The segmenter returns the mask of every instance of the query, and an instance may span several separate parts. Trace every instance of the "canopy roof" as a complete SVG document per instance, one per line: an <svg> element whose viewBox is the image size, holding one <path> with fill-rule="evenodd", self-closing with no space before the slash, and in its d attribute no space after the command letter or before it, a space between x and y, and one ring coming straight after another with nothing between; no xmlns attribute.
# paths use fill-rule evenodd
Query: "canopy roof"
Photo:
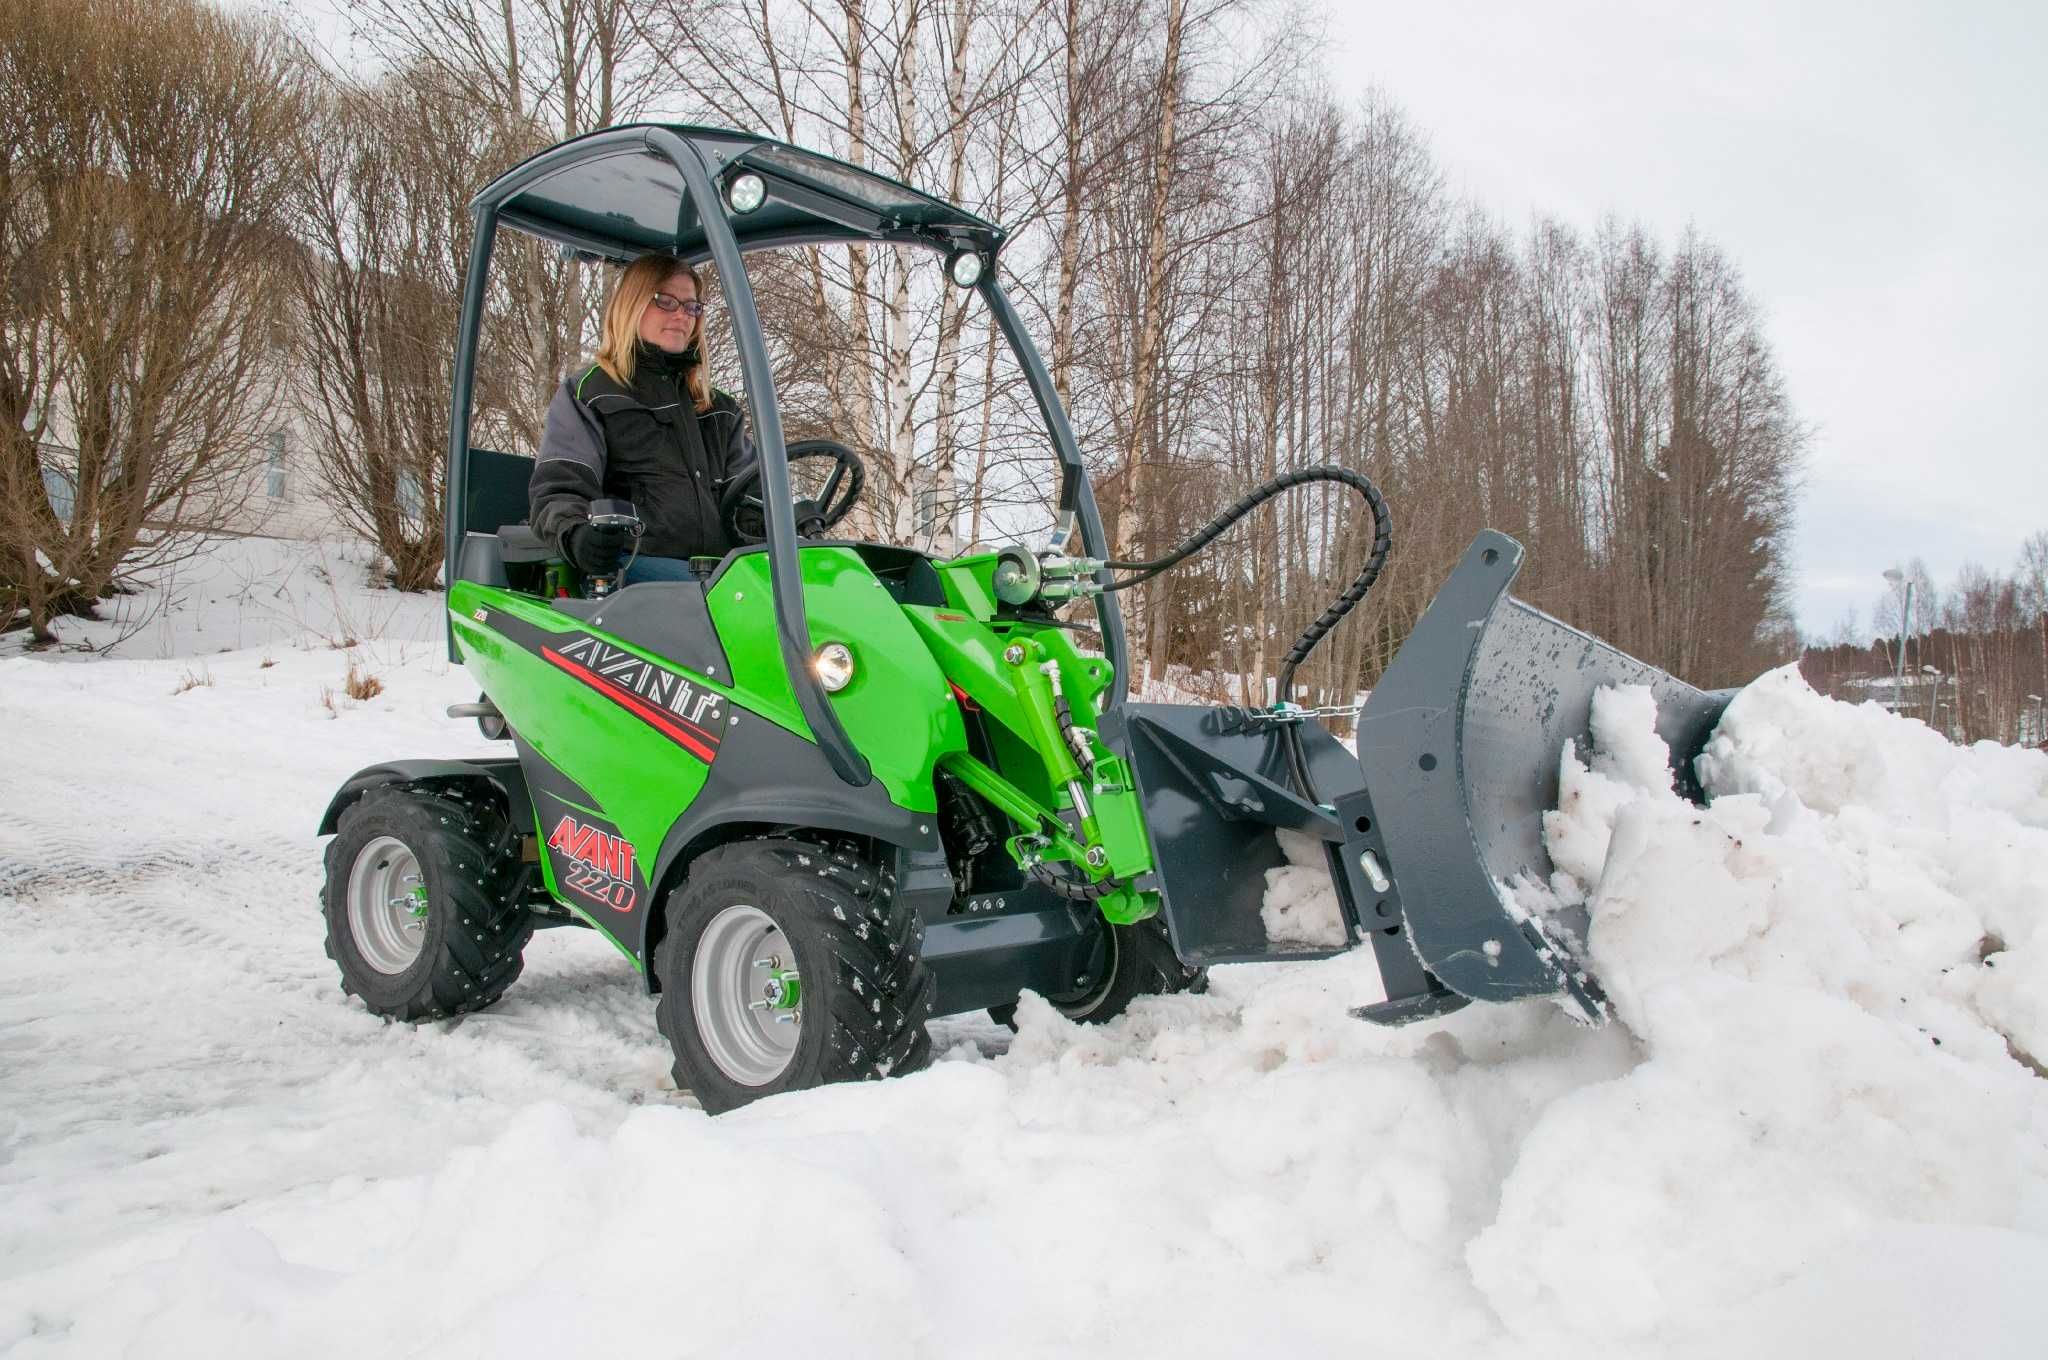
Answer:
<svg viewBox="0 0 2048 1360"><path fill-rule="evenodd" d="M560 144L514 167L480 192L473 206L497 208L499 223L591 256L623 261L650 250L669 251L694 262L710 254L698 205L689 201L681 175L662 147L660 133L673 133L702 156L712 176L721 184L742 169L758 172L768 186L768 200L752 214L736 214L720 202L742 251L781 245L848 240L894 241L946 249L969 246L992 256L1005 237L1001 227L914 189L833 158L770 139L731 130L672 124L637 124L607 129Z"/></svg>

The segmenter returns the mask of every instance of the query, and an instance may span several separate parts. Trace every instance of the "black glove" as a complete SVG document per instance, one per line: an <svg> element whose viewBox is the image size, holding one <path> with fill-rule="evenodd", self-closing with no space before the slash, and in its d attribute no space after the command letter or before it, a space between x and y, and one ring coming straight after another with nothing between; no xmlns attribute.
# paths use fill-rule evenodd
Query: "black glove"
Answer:
<svg viewBox="0 0 2048 1360"><path fill-rule="evenodd" d="M598 526L586 522L573 525L564 536L564 554L581 573L590 576L608 576L614 574L630 540L630 533L625 527L612 525Z"/></svg>

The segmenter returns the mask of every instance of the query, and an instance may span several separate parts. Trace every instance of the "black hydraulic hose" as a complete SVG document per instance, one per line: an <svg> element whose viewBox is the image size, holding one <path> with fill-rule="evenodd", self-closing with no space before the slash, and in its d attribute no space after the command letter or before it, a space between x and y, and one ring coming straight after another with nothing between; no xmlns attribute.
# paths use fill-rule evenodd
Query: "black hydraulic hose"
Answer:
<svg viewBox="0 0 2048 1360"><path fill-rule="evenodd" d="M1115 892L1128 885L1125 880L1110 878L1092 882L1070 879L1055 873L1044 862L1030 866L1030 874L1033 879L1067 900L1079 902L1094 902Z"/></svg>
<svg viewBox="0 0 2048 1360"><path fill-rule="evenodd" d="M1372 513L1375 531L1372 548L1360 573L1346 590L1301 634L1283 658L1276 693L1282 702L1289 700L1296 669L1332 629L1363 599L1382 571L1391 547L1391 517L1383 495L1372 481L1360 473L1339 466L1324 465L1283 473L1255 487L1162 557L1145 562L1107 561L1108 568L1136 572L1104 587L1111 592L1138 585L1174 567L1210 543L1263 502L1291 488L1313 482L1334 482L1354 488L1365 498ZM1309 803L1321 803L1311 778L1296 724L1283 731L1283 744L1298 787Z"/></svg>

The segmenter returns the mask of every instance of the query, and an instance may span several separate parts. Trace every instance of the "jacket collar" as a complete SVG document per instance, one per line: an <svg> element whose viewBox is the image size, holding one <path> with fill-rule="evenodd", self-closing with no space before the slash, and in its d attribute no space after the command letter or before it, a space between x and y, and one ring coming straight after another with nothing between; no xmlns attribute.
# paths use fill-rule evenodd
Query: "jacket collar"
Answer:
<svg viewBox="0 0 2048 1360"><path fill-rule="evenodd" d="M695 346L680 353L672 353L640 339L636 343L635 368L658 373L680 380L687 365L695 361L697 352Z"/></svg>

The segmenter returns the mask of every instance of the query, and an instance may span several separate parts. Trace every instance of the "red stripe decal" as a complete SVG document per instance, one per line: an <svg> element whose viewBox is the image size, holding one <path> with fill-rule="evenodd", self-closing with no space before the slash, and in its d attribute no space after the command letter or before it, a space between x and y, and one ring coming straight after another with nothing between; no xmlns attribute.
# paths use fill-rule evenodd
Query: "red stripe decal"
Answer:
<svg viewBox="0 0 2048 1360"><path fill-rule="evenodd" d="M707 763L715 759L716 738L711 738L710 746L682 729L686 726L707 737L701 729L676 716L653 708L638 697L606 680L550 648L543 646L541 650L545 659L581 680L637 715Z"/></svg>

